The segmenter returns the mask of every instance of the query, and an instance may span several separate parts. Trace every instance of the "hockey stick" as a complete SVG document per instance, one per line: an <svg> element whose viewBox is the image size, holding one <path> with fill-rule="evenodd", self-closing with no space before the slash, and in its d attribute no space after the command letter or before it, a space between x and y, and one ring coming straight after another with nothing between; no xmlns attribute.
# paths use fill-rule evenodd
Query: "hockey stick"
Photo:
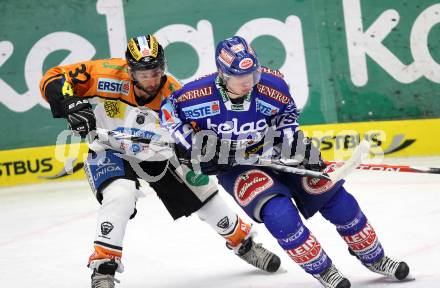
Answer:
<svg viewBox="0 0 440 288"><path fill-rule="evenodd" d="M369 152L370 144L364 140L359 145L354 152L351 158L347 161L338 166L336 170L328 173L304 169L290 166L280 161L273 161L267 162L267 160L259 159L258 163L252 165L262 167L267 167L275 170L299 175L328 180L334 182L336 182L344 178L359 166L362 161L362 155ZM149 139L120 132L98 128L97 131L98 135L114 137L116 139L124 139L140 143L152 144L160 146L170 146L174 144L172 143L156 141Z"/></svg>
<svg viewBox="0 0 440 288"><path fill-rule="evenodd" d="M336 166L339 167L335 171L326 173L297 168L288 166L279 162L271 163L259 163L255 165L258 166L268 167L279 171L291 173L300 175L329 180L335 183L344 178L357 168L361 164L363 155L369 152L370 145L367 141L363 140L355 150L353 154L349 160Z"/></svg>
<svg viewBox="0 0 440 288"><path fill-rule="evenodd" d="M290 166L281 161L272 161L268 162L267 159L259 159L258 163L254 164L255 166L266 167L279 171L305 176L309 176L314 178L325 179L334 182L338 181L345 177L361 165L362 157L363 154L369 152L369 145L364 139L356 149L351 158L347 161L343 163L330 162L326 162L339 168L334 171L328 173L309 170ZM111 137L118 140L124 139L139 143L152 144L159 146L172 146L173 143L158 141L142 137L111 130L100 128L96 130L97 135L107 140ZM52 176L40 176L40 178L49 179L54 179L62 177L75 172L82 168L83 163L78 163L73 167L73 163L78 159L74 159L69 159L61 171ZM103 143L99 145L108 146L105 148L112 148ZM89 146L93 144L93 142L88 144Z"/></svg>
<svg viewBox="0 0 440 288"><path fill-rule="evenodd" d="M62 169L57 173L53 175L45 176L38 176L39 179L44 179L51 180L61 178L74 173L78 171L83 168L84 164L83 162L78 163L74 164L78 159L79 158L69 158L67 159L66 159L65 163Z"/></svg>
<svg viewBox="0 0 440 288"><path fill-rule="evenodd" d="M364 140L362 140L359 145L355 150L351 158L341 165L341 167L333 172L329 172L332 182L336 182L344 178L349 174L355 170L362 162L362 156L365 154L369 153L370 147L370 145L368 141Z"/></svg>
<svg viewBox="0 0 440 288"><path fill-rule="evenodd" d="M43 179L51 180L61 178L74 173L78 171L84 167L84 162L77 162L80 157L72 157L67 159L66 158L63 168L58 172L52 175L44 176L38 176L38 178ZM93 141L91 139L95 137L88 137L86 141L93 151L98 151L106 149L114 149L108 145L104 143L97 143L97 140ZM96 132L106 136L106 137L110 135L114 135L127 138L132 135L124 134L119 132L103 129L98 128ZM132 137L137 140L137 142L141 143L146 143L146 141L142 141L142 139L147 140L146 138L136 137ZM99 130L103 130L100 133Z"/></svg>
<svg viewBox="0 0 440 288"><path fill-rule="evenodd" d="M149 144L153 144L159 146L169 146L173 144L166 142L162 141L158 141L143 137L125 133L101 128L98 128L96 131L98 136L105 138L110 136L111 137L117 140L129 140L133 142L140 143Z"/></svg>
<svg viewBox="0 0 440 288"><path fill-rule="evenodd" d="M276 163L272 162L260 161L260 158L258 163L252 165L263 167L267 167L275 170L280 171L316 178L331 180L330 176L328 174L317 171L308 170L300 168L294 167L289 166L278 161ZM97 132L100 137L112 137L116 139L120 139L129 140L135 142L148 144L152 144L160 146L171 146L174 144L172 143L155 141L150 139L145 138L110 130L97 128Z"/></svg>
<svg viewBox="0 0 440 288"><path fill-rule="evenodd" d="M426 167L407 166L403 165L378 164L361 164L356 167L356 169L360 170L375 171L381 171L402 172L423 173L436 174L440 174L440 168ZM338 162L326 161L325 163L328 165L332 165L336 167L343 165L343 162Z"/></svg>
<svg viewBox="0 0 440 288"><path fill-rule="evenodd" d="M277 164L280 162L276 162L272 161L273 162L268 162L253 164L255 166L271 168L271 169L279 171L284 172L290 173L303 176L309 176L315 178L323 179L332 181L331 176L326 173L323 173L318 171L308 170L300 168L288 166L284 164Z"/></svg>

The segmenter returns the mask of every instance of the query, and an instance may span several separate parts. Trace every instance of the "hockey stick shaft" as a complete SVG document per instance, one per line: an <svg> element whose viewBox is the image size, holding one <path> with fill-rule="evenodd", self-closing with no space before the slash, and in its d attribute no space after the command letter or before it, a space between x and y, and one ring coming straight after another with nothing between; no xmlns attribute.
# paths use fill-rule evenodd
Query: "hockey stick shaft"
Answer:
<svg viewBox="0 0 440 288"><path fill-rule="evenodd" d="M344 163L340 164L336 170L332 172L326 173L318 171L314 171L296 167L289 166L281 163L275 162L258 161L254 166L267 167L279 171L300 175L329 180L333 182L336 182L344 178L354 170L357 166L361 164L363 154L369 152L369 145L367 141L362 141L355 151L350 159ZM144 138L121 132L97 128L97 134L118 139L123 139L141 143L153 144L160 146L170 146L174 143L163 142Z"/></svg>
<svg viewBox="0 0 440 288"><path fill-rule="evenodd" d="M330 177L325 173L298 168L274 163L261 163L255 164L255 166L266 167L276 170L305 176L309 176L318 178L323 179L330 180ZM153 143L157 145L172 145L172 144L165 142L154 141L149 139L144 138L135 136L121 132L114 131L105 129L100 129L100 127L97 131L98 135L102 135L112 137L116 139L120 139L129 140L135 142L144 143L148 144Z"/></svg>
<svg viewBox="0 0 440 288"><path fill-rule="evenodd" d="M317 171L308 170L300 168L283 165L279 164L271 163L267 163L261 164L263 163L257 163L259 164L254 164L255 166L264 167L270 168L278 171L290 173L298 175L306 176L310 176L310 177L323 179L327 180L331 180L330 176L328 174Z"/></svg>
<svg viewBox="0 0 440 288"><path fill-rule="evenodd" d="M115 139L122 140L128 140L134 142L148 144L153 144L159 146L169 146L172 144L167 142L161 141L159 141L147 138L133 135L121 132L106 129L98 128L96 131L98 135L106 137L111 137Z"/></svg>
<svg viewBox="0 0 440 288"><path fill-rule="evenodd" d="M419 173L440 174L440 168L420 167L400 165L380 164L360 164L355 168L359 170L378 171L403 172ZM327 165L334 165L338 167L344 163L342 162L325 161Z"/></svg>
<svg viewBox="0 0 440 288"><path fill-rule="evenodd" d="M354 170L361 165L362 157L363 154L368 153L369 149L369 145L367 141L362 141L359 146L358 146L349 160L343 163L338 163L335 171L327 173L318 171L314 171L296 167L294 167L271 161L271 162L260 161L254 166L267 167L279 171L300 175L329 180L333 182L336 182L344 178ZM104 135L108 137L112 137L118 139L123 139L141 143L152 144L160 146L171 146L174 144L161 141L157 141L120 132L98 128L97 131L98 135Z"/></svg>

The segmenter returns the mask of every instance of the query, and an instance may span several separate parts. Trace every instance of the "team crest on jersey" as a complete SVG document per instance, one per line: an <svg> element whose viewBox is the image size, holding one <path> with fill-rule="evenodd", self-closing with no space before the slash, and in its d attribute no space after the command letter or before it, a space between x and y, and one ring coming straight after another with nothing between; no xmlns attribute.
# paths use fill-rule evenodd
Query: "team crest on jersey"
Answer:
<svg viewBox="0 0 440 288"><path fill-rule="evenodd" d="M272 116L278 114L279 110L280 109L262 100L257 98L256 101L256 107L257 111L267 116Z"/></svg>
<svg viewBox="0 0 440 288"><path fill-rule="evenodd" d="M136 118L136 123L138 123L140 125L144 124L145 120L145 116L143 115L138 115Z"/></svg>
<svg viewBox="0 0 440 288"><path fill-rule="evenodd" d="M121 93L122 94L127 95L129 94L130 86L130 82L128 81L114 79L108 78L99 78L98 81L97 87L97 91L102 92L117 94Z"/></svg>
<svg viewBox="0 0 440 288"><path fill-rule="evenodd" d="M239 175L235 181L234 188L234 195L237 201L242 207L246 206L250 203L260 194L269 188L273 186L274 183L272 178L268 174L260 170L254 169L252 170L246 171Z"/></svg>
<svg viewBox="0 0 440 288"><path fill-rule="evenodd" d="M115 100L105 100L103 105L107 116L110 118L117 118L122 119L124 118L125 110L126 105L123 103L119 101Z"/></svg>
<svg viewBox="0 0 440 288"><path fill-rule="evenodd" d="M188 107L183 108L182 110L187 118L192 119L198 119L216 115L220 114L220 110L219 101L210 101L212 102L208 102Z"/></svg>

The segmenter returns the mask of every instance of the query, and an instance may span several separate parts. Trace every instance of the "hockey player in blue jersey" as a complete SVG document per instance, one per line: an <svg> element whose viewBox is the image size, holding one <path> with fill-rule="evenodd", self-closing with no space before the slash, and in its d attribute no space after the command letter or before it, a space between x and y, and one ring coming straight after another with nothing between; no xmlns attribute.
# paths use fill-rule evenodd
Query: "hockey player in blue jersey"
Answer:
<svg viewBox="0 0 440 288"><path fill-rule="evenodd" d="M216 63L218 72L189 83L161 104L161 122L173 134L180 157L189 161L203 172L217 175L219 182L227 192L231 194L244 211L257 222L263 223L290 257L306 271L321 282L325 288L345 288L351 286L349 280L340 273L315 237L300 219L300 212L306 219L318 212L326 219L336 226L337 231L348 245L349 252L360 260L371 271L400 280L408 277L409 267L405 262L394 260L386 256L375 232L353 196L344 189L342 180L336 183L324 180L273 171L269 168L251 165L255 157L270 157L274 159L289 159L290 163L305 169L320 171L328 171L318 150L299 129L297 108L281 73L261 66L255 52L243 38L235 36L219 43L216 50Z"/></svg>

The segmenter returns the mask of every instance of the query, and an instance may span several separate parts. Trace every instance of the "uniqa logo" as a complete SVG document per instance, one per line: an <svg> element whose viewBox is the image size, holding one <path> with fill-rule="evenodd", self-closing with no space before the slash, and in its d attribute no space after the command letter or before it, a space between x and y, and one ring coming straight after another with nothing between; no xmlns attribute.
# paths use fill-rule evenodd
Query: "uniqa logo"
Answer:
<svg viewBox="0 0 440 288"><path fill-rule="evenodd" d="M111 161L108 157L104 157L104 158L99 159L97 163L97 166L95 175L93 175L94 180L96 181L102 176L108 173L114 172L117 171L122 171L122 169L117 165Z"/></svg>
<svg viewBox="0 0 440 288"><path fill-rule="evenodd" d="M99 159L97 162L98 167L97 170L99 170L111 165L115 165L115 163L111 162L111 160L107 157L106 157Z"/></svg>

